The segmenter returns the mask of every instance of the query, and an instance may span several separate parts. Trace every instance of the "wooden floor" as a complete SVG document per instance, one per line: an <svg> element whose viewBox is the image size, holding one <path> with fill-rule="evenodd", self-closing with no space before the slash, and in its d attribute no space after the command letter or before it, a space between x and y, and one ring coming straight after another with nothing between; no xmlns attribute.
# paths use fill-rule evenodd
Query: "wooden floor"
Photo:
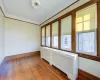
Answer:
<svg viewBox="0 0 100 80"><path fill-rule="evenodd" d="M34 57L29 57L17 59L12 60L4 62L1 66L0 69L0 80L68 80L66 75L61 72L57 69L52 66L49 65L46 61L42 60L41 60L39 56L32 56Z"/></svg>

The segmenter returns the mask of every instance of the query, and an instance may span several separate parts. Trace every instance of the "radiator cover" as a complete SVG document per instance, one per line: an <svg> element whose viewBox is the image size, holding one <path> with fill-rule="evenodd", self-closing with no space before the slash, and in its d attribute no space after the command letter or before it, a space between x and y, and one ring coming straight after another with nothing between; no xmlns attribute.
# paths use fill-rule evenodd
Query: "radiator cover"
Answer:
<svg viewBox="0 0 100 80"><path fill-rule="evenodd" d="M70 79L72 80L76 80L78 72L78 55L70 52L67 52L59 50L49 48L45 47L41 47L40 52L41 50L41 58L42 58L49 62L51 66L52 65L53 65L62 71L66 74L67 74Z"/></svg>

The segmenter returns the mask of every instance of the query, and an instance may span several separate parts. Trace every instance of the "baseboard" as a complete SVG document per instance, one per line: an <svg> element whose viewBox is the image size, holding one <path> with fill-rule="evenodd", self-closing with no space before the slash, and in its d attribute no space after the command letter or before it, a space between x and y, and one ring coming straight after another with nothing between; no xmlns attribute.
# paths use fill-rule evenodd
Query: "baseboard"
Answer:
<svg viewBox="0 0 100 80"><path fill-rule="evenodd" d="M77 80L100 80L100 78L97 77L91 74L80 69L78 71L78 76Z"/></svg>
<svg viewBox="0 0 100 80"><path fill-rule="evenodd" d="M36 55L40 56L40 51L36 51L34 52L24 53L16 55L9 56L5 57L5 59L3 60L7 61L17 59L23 58L32 57Z"/></svg>

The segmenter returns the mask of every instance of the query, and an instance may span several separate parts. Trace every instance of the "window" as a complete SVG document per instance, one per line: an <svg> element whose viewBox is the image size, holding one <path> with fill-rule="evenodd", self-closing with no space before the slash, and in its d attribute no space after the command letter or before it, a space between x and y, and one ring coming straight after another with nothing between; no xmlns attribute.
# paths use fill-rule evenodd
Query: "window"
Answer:
<svg viewBox="0 0 100 80"><path fill-rule="evenodd" d="M72 22L71 24L72 18L73 17L69 16L61 20L61 49L67 50L71 50L71 30Z"/></svg>
<svg viewBox="0 0 100 80"><path fill-rule="evenodd" d="M58 48L58 21L52 24L52 47L57 48Z"/></svg>
<svg viewBox="0 0 100 80"><path fill-rule="evenodd" d="M96 9L96 5L93 5L89 7L77 12L76 15L76 37L77 35L76 39L77 47L77 52L80 52L85 54L92 55L96 56L97 55L96 46L96 36L97 22L97 15L96 11L97 13Z"/></svg>
<svg viewBox="0 0 100 80"><path fill-rule="evenodd" d="M50 47L50 25L49 25L47 26L46 27L46 46Z"/></svg>
<svg viewBox="0 0 100 80"><path fill-rule="evenodd" d="M42 30L42 45L45 45L45 27L43 27Z"/></svg>

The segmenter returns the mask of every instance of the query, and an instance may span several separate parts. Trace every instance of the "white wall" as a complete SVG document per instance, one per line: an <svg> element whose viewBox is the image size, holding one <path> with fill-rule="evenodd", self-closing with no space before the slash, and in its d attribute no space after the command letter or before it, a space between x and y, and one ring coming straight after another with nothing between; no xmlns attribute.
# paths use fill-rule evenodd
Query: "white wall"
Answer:
<svg viewBox="0 0 100 80"><path fill-rule="evenodd" d="M1 63L5 55L4 52L4 27L5 29L4 24L4 16L0 8L0 63Z"/></svg>
<svg viewBox="0 0 100 80"><path fill-rule="evenodd" d="M5 56L8 56L20 54L30 52L37 51L41 50L39 49L40 45L40 27L36 25L24 22L19 21L17 20L6 18L5 19Z"/></svg>
<svg viewBox="0 0 100 80"><path fill-rule="evenodd" d="M87 59L80 57L79 58L79 69L81 69L96 76L100 78L100 62L95 61L93 60Z"/></svg>
<svg viewBox="0 0 100 80"><path fill-rule="evenodd" d="M79 69L81 69L96 76L99 77L100 77L100 62L95 61L91 60L85 58L79 57ZM55 19L68 12L81 5L91 0L80 0L72 6L68 8L62 12L52 18L41 25L39 26L42 26Z"/></svg>

